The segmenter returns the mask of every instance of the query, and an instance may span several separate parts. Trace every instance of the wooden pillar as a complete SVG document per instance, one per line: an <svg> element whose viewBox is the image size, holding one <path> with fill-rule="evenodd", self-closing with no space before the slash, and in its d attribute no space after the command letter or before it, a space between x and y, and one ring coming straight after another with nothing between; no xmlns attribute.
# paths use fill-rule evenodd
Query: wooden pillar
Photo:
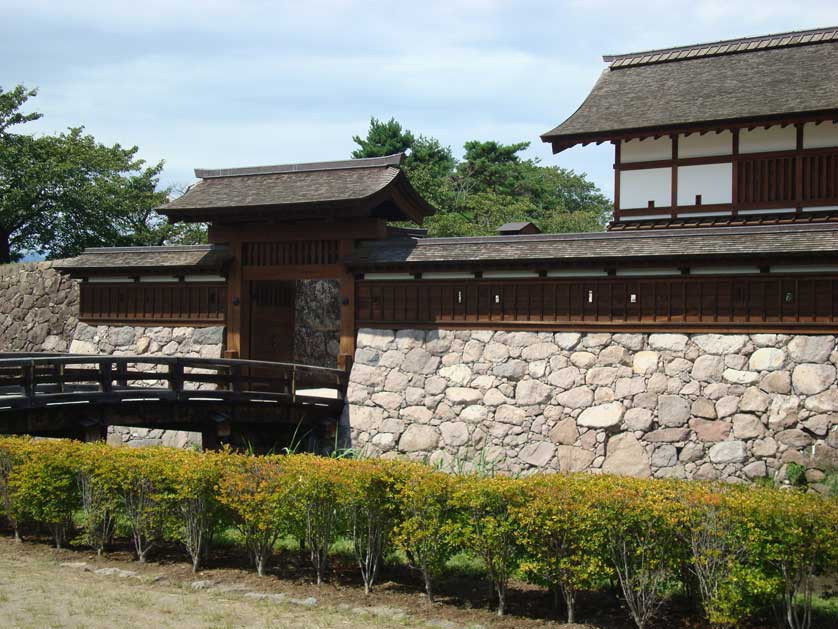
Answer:
<svg viewBox="0 0 838 629"><path fill-rule="evenodd" d="M203 427L201 432L202 436L202 450L204 451L219 450L219 444L218 425L213 424Z"/></svg>
<svg viewBox="0 0 838 629"><path fill-rule="evenodd" d="M81 440L88 443L95 442L107 442L108 427L107 424L102 423L87 427L82 430Z"/></svg>
<svg viewBox="0 0 838 629"><path fill-rule="evenodd" d="M613 142L615 147L615 159L614 168L615 172L614 187L614 220L619 222L620 216L620 180L621 172L620 168L621 164L621 140L617 140Z"/></svg>
<svg viewBox="0 0 838 629"><path fill-rule="evenodd" d="M671 142L671 157L672 161L671 178L671 190L670 213L670 217L674 219L677 215L678 197L678 161L679 157L678 138L678 134L673 134L670 136Z"/></svg>
<svg viewBox="0 0 838 629"><path fill-rule="evenodd" d="M798 215L802 214L803 194L803 179L804 175L803 168L803 157L802 152L804 145L804 123L798 123L795 125L796 133L796 149L795 162L794 166L796 170L795 210Z"/></svg>
<svg viewBox="0 0 838 629"><path fill-rule="evenodd" d="M232 258L229 266L227 284L227 320L226 325L227 357L232 358L244 357L247 353L247 348L243 341L242 329L244 320L242 315L245 298L244 292L245 284L242 271L242 243L239 239L229 242Z"/></svg>
<svg viewBox="0 0 838 629"><path fill-rule="evenodd" d="M739 190L739 171L740 167L739 158L739 147L740 129L736 128L732 130L732 216L738 216L740 191Z"/></svg>
<svg viewBox="0 0 838 629"><path fill-rule="evenodd" d="M345 268L340 278L340 346L338 360L338 368L348 372L351 368L355 350L355 279L353 274ZM351 240L340 240L340 260L346 259L352 252L355 243Z"/></svg>

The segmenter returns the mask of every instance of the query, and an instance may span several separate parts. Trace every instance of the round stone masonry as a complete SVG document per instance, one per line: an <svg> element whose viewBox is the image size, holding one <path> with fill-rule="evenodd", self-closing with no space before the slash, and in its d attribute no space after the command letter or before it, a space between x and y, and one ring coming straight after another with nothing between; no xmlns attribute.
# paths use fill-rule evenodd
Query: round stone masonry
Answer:
<svg viewBox="0 0 838 629"><path fill-rule="evenodd" d="M491 460L504 473L530 473L537 470L598 472L644 476L752 481L764 475L783 479L788 461L802 462L814 478L838 458L838 395L836 337L765 334L668 334L509 332L485 330L360 330L343 423L355 447L375 456L400 456L437 462Z"/></svg>

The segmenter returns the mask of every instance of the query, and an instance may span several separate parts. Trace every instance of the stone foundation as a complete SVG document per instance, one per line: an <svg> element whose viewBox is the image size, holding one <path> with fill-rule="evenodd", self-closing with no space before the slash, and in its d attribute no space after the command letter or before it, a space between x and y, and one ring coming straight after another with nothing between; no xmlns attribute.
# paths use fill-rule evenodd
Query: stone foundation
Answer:
<svg viewBox="0 0 838 629"><path fill-rule="evenodd" d="M487 331L360 330L343 423L355 447L377 456L403 455L449 466L473 463L483 455L507 473L525 473L537 470L601 472L642 476L748 481L767 476L783 480L788 462L806 465L808 479L816 485L830 466L838 466L838 390L835 365L838 361L835 337L764 334L720 335L495 332Z"/></svg>

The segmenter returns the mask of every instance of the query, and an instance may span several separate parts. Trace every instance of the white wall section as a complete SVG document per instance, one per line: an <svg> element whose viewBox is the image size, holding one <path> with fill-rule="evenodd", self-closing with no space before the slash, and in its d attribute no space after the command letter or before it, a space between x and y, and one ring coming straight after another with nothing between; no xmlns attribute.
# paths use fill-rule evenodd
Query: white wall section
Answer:
<svg viewBox="0 0 838 629"><path fill-rule="evenodd" d="M650 200L654 201L656 207L668 207L671 202L671 168L656 168L652 169L629 170L620 172L620 194L619 205L620 209L643 208L647 207Z"/></svg>
<svg viewBox="0 0 838 629"><path fill-rule="evenodd" d="M838 147L838 124L831 122L824 122L819 124L811 123L804 124L804 129L803 148L809 148Z"/></svg>
<svg viewBox="0 0 838 629"><path fill-rule="evenodd" d="M732 132L728 131L719 133L707 133L702 135L698 133L694 133L689 135L680 135L678 141L678 158L685 158L729 155L732 154Z"/></svg>
<svg viewBox="0 0 838 629"><path fill-rule="evenodd" d="M702 195L702 205L732 203L732 163L714 164L678 167L677 202L679 206L690 206L695 204L696 195Z"/></svg>
<svg viewBox="0 0 838 629"><path fill-rule="evenodd" d="M796 149L796 128L792 124L785 127L776 125L765 129L761 127L752 130L744 129L740 131L739 149L740 153L753 153Z"/></svg>
<svg viewBox="0 0 838 629"><path fill-rule="evenodd" d="M656 139L651 138L622 141L620 159L621 163L628 163L671 159L672 155L672 146L671 139L667 136Z"/></svg>

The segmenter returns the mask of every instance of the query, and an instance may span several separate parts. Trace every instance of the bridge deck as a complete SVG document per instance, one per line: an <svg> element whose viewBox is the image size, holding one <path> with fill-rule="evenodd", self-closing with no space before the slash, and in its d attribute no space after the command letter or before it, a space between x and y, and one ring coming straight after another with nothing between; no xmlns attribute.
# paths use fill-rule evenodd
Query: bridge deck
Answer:
<svg viewBox="0 0 838 629"><path fill-rule="evenodd" d="M49 427L52 418L56 418L55 427L62 423L56 419L62 416L76 416L89 423L91 412L106 409L114 419L137 416L139 425L168 425L189 430L192 424L206 423L211 408L218 423L218 409L223 409L225 417L242 421L271 422L337 417L342 409L347 377L343 370L286 363L246 360L175 357L74 355L62 354L0 354L0 432L26 430L20 418L38 416L37 425ZM163 408L177 410L175 420L154 411ZM104 421L99 411L97 423Z"/></svg>

